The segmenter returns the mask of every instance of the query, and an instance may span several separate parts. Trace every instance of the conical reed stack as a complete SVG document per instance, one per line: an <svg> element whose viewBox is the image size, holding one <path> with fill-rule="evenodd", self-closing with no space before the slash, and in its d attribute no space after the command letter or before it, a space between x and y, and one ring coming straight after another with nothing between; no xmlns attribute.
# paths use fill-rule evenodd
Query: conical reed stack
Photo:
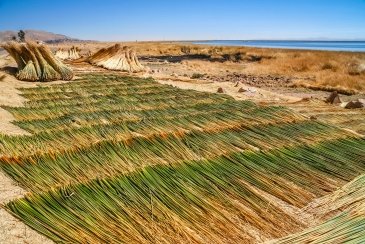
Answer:
<svg viewBox="0 0 365 244"><path fill-rule="evenodd" d="M108 48L104 48L100 50L93 55L88 58L87 61L92 64L98 66L111 70L116 70L132 72L139 72L145 69L140 63L136 55L135 51L134 51L127 47L123 47L119 44L114 45Z"/></svg>
<svg viewBox="0 0 365 244"><path fill-rule="evenodd" d="M17 78L21 80L32 81L48 81L61 79L66 80L70 80L73 76L72 70L65 65L60 61L54 57L52 53L46 46L32 42L28 42L24 44L14 42L10 42L2 46L14 59L18 66L18 72L16 75Z"/></svg>

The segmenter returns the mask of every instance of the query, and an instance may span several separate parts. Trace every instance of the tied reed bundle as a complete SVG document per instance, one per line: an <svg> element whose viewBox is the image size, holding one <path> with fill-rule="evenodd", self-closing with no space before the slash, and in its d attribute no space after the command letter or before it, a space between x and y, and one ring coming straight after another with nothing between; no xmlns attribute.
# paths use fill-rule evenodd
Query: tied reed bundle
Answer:
<svg viewBox="0 0 365 244"><path fill-rule="evenodd" d="M93 55L88 58L88 62L94 65L102 67L111 70L115 70L133 72L139 72L145 70L144 66L140 63L137 56L135 51L127 47L123 47L119 44L106 48L101 49Z"/></svg>
<svg viewBox="0 0 365 244"><path fill-rule="evenodd" d="M80 50L76 47L74 46L68 50L60 49L56 51L55 56L60 59L63 60L75 60L80 58L81 57L79 53Z"/></svg>
<svg viewBox="0 0 365 244"><path fill-rule="evenodd" d="M52 53L49 48L43 45L32 42L28 42L24 44L19 43L15 42L8 42L2 46L14 59L18 66L18 72L16 76L19 80L30 81L49 81L62 79L63 80L70 80L73 78L73 74L72 70L56 58Z"/></svg>

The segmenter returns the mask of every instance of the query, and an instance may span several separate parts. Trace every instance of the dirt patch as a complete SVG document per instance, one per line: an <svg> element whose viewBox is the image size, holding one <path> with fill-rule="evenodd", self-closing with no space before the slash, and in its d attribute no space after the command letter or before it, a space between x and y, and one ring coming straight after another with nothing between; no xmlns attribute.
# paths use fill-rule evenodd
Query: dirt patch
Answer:
<svg viewBox="0 0 365 244"><path fill-rule="evenodd" d="M293 77L289 77L272 75L258 75L242 74L234 72L235 73L228 73L228 74L224 76L220 76L212 77L209 76L207 77L217 81L230 81L236 83L236 82L240 82L249 85L259 87L289 87L292 85L292 81L297 78Z"/></svg>
<svg viewBox="0 0 365 244"><path fill-rule="evenodd" d="M36 232L14 217L9 213L2 207L0 209L0 243L12 243L16 244L25 243L53 243L52 241L41 235ZM15 182L0 171L0 206L14 199L22 197L26 193L25 190L18 186Z"/></svg>
<svg viewBox="0 0 365 244"><path fill-rule="evenodd" d="M190 89L207 92L216 93L219 88L223 88L225 94L229 95L233 97L238 100L250 100L255 101L259 103L267 103L271 101L275 101L277 102L281 101L290 102L295 102L301 99L293 96L282 95L284 94L274 93L260 88L249 86L244 84L240 84L237 86L231 82L208 82L204 81L198 82L199 81L192 82L173 80L165 80L159 79L158 81L163 84L167 84L184 89ZM245 92L239 92L240 88L244 88Z"/></svg>
<svg viewBox="0 0 365 244"><path fill-rule="evenodd" d="M0 83L0 105L11 106L21 106L26 100L24 97L20 96L20 91L15 88L22 87L34 87L35 85L31 83L24 82L20 82L10 75L5 74L0 71L0 74L5 76ZM11 135L18 135L27 134L27 132L11 123L14 119L13 115L4 109L0 107L0 133Z"/></svg>
<svg viewBox="0 0 365 244"><path fill-rule="evenodd" d="M28 244L53 243L52 241L41 235L27 226L11 215L2 208L0 208L0 243L15 244L27 243Z"/></svg>

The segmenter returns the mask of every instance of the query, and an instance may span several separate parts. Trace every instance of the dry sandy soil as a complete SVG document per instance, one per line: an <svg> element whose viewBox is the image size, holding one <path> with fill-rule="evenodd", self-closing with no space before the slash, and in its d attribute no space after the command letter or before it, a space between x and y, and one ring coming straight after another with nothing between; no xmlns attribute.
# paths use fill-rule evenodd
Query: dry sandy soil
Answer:
<svg viewBox="0 0 365 244"><path fill-rule="evenodd" d="M145 77L152 77L162 83L179 87L183 89L192 89L210 92L217 92L218 88L222 88L224 93L240 100L248 99L263 104L280 105L287 106L309 117L338 125L351 131L365 135L365 109L347 110L338 105L325 104L324 100L329 95L329 91L313 90L297 85L310 86L323 89L329 84L332 89L336 88L347 93L355 93L350 96L341 95L342 101L348 101L358 98L364 98L365 86L360 81L365 83L364 74L348 75L348 68L340 68L341 62L349 62L353 60L365 60L363 54L349 54L343 53L271 50L246 48L240 49L224 48L215 50L214 48L189 46L183 44L167 43L131 43L140 53L142 63L149 68L148 72L133 75ZM52 243L49 240L27 227L9 214L4 209L0 208L0 243ZM25 100L17 89L21 87L33 87L39 84L18 81L12 76L9 67L14 66L14 62L5 54L0 52L0 105L21 106ZM26 192L0 171L0 205L22 195ZM12 115L0 107L0 133L12 135L26 134L26 132L11 123L13 119ZM97 68L85 63L70 64L76 73L91 72L104 72L102 68ZM85 55L112 43L84 43L78 45L81 49L81 53ZM349 79L342 84L334 83L325 83L322 77L326 74L331 76L335 74ZM302 214L303 221L312 221L312 216L301 212L297 209L287 209L295 214ZM238 60L233 61L234 57L224 55L234 55L239 52L246 53ZM70 47L75 44L53 45L53 49ZM337 68L321 69L327 61ZM291 57L292 63L291 70L283 61ZM296 70L292 67L304 67L303 71ZM331 61L335 56L343 61ZM318 57L318 64L313 61L313 57ZM181 49L188 46L190 50ZM261 57L260 62L254 59ZM350 80L355 84L349 84Z"/></svg>

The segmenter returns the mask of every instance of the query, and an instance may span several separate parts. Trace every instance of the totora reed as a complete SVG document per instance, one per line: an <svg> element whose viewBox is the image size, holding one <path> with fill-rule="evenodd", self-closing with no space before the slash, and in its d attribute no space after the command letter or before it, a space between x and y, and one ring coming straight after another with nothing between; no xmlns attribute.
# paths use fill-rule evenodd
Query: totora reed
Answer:
<svg viewBox="0 0 365 244"><path fill-rule="evenodd" d="M25 81L39 81L66 80L70 80L73 78L73 74L72 70L55 57L49 48L45 45L32 42L22 43L13 42L9 42L2 46L10 55L16 62L18 66L18 71L16 75L17 79Z"/></svg>
<svg viewBox="0 0 365 244"><path fill-rule="evenodd" d="M105 68L105 69L122 71L135 72L139 72L145 70L145 68L139 61L134 50L126 46L122 47L120 44L116 44L116 45L106 48L101 49L97 52L88 58L88 62L94 65Z"/></svg>

